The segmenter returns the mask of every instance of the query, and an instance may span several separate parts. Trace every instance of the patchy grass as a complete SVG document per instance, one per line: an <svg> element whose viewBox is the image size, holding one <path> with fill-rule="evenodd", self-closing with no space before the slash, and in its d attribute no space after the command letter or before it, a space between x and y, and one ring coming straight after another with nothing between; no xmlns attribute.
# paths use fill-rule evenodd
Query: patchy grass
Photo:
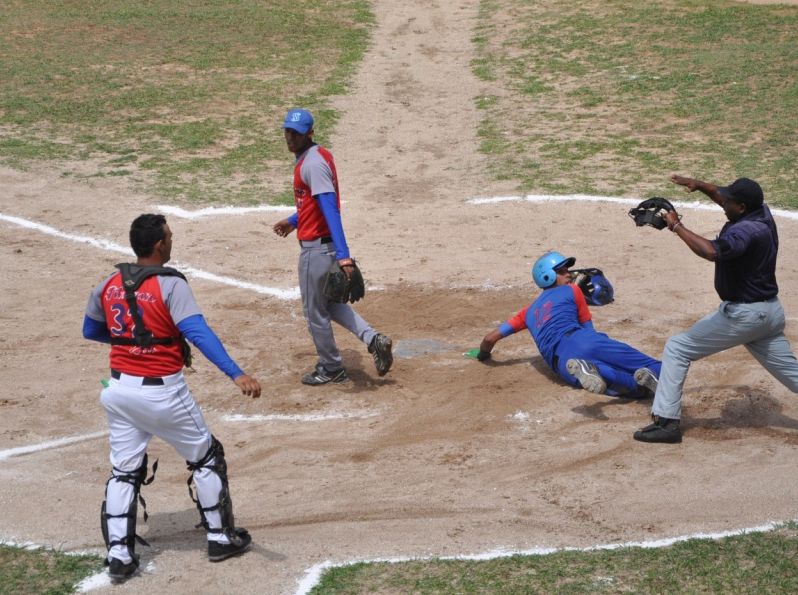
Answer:
<svg viewBox="0 0 798 595"><path fill-rule="evenodd" d="M630 593L652 594L669 593L756 593L789 594L798 592L798 526L793 523L772 532L747 534L719 540L691 540L660 549L628 548L588 552L562 552L538 556L516 556L486 561L420 561L394 564L380 563L368 564L364 563L327 570L318 585L311 591L312 595L379 593L449 594L453 595L499 593L504 595L540 593Z"/></svg>
<svg viewBox="0 0 798 595"><path fill-rule="evenodd" d="M155 3L132 3L125 0L99 0L91 2L39 1L5 3L0 21L0 73L0 162L25 169L43 160L60 162L65 176L129 175L131 180L166 198L181 198L197 202L252 203L290 197L288 171L292 157L286 150L280 127L285 110L293 106L309 107L317 118L321 143L339 117L327 104L331 96L346 92L346 83L365 50L373 18L367 0L243 0L221 3L211 0L167 0Z"/></svg>
<svg viewBox="0 0 798 595"><path fill-rule="evenodd" d="M56 595L73 593L75 585L85 578L102 570L104 561L96 556L84 555L78 556L40 549L34 550L0 545L0 595L11 594L39 594Z"/></svg>
<svg viewBox="0 0 798 595"><path fill-rule="evenodd" d="M770 203L798 207L796 195L798 148L793 138L798 122L798 7L753 5L726 1L675 0L635 2L604 0L565 3L554 0L481 0L480 21L474 37L477 55L471 67L478 77L501 87L501 92L476 100L484 116L478 132L482 151L491 156L491 173L498 179L517 181L519 191L555 193L604 193L636 196L673 195L674 188L666 179L675 171L724 184L741 175L760 180Z"/></svg>

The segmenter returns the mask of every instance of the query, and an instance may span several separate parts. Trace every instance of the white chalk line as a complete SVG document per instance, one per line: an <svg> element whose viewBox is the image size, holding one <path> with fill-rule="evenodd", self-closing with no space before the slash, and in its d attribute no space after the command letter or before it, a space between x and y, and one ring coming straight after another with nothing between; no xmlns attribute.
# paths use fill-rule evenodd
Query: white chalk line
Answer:
<svg viewBox="0 0 798 595"><path fill-rule="evenodd" d="M518 550L512 549L499 549L481 553L449 556L414 556L383 558L367 558L338 562L327 561L313 565L305 571L303 578L299 580L295 595L305 595L318 584L324 571L333 568L339 568L361 563L396 563L437 560L484 561L520 555L524 556L547 555L560 552L586 552L627 548L662 548L693 539L706 539L717 540L734 536L771 531L795 521L771 522L754 527L711 533L699 533L647 541L600 544L582 548L574 547L548 548L544 547Z"/></svg>
<svg viewBox="0 0 798 595"><path fill-rule="evenodd" d="M239 280L233 278L212 273L187 265L182 265L176 261L175 266L185 273L193 277L221 284L228 285L285 300L295 300L300 298L300 291L298 287L287 289L270 287ZM67 233L50 226L22 218L0 213L0 220L26 228L35 230L45 234L75 242L85 244L108 251L123 254L127 256L133 256L132 250L106 240L79 235Z"/></svg>
<svg viewBox="0 0 798 595"><path fill-rule="evenodd" d="M105 430L92 433L62 438L31 445L2 450L0 450L0 461L13 457L54 448L58 448L107 436L109 430Z"/></svg>
<svg viewBox="0 0 798 595"><path fill-rule="evenodd" d="M380 412L365 412L336 412L313 414L254 414L250 415L244 414L226 414L221 417L222 421L233 423L272 422L314 422L345 419L364 419L379 416Z"/></svg>
<svg viewBox="0 0 798 595"><path fill-rule="evenodd" d="M250 207L208 207L195 210L188 210L178 207L166 205L157 205L154 207L162 213L172 215L180 218L197 219L206 217L230 215L238 215L261 212L292 212L297 209L292 206L266 205L262 205Z"/></svg>
<svg viewBox="0 0 798 595"><path fill-rule="evenodd" d="M570 195L530 195L519 196L480 197L468 199L466 203L475 205L494 204L504 202L519 202L519 201L536 203L559 202L603 202L635 206L639 204L643 199L624 198L604 196L598 196L578 194ZM719 208L717 204L698 201L680 201L672 200L671 203L677 208L685 209L717 211ZM771 213L776 216L794 220L798 220L798 212L794 211L776 208L771 208Z"/></svg>
<svg viewBox="0 0 798 595"><path fill-rule="evenodd" d="M337 412L301 414L257 414L253 415L239 414L226 414L221 417L222 421L234 423L261 422L316 422L343 419L364 419L379 416L380 412L368 411L356 411L354 412ZM92 433L66 437L15 448L0 450L0 461L14 457L50 449L63 447L78 443L108 436L109 430L104 430Z"/></svg>

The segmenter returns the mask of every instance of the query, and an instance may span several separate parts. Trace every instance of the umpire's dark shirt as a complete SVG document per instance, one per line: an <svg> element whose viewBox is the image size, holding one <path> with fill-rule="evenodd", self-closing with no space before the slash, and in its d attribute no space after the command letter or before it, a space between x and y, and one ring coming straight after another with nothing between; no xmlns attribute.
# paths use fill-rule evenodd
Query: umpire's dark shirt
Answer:
<svg viewBox="0 0 798 595"><path fill-rule="evenodd" d="M775 271L778 248L778 236L775 222L767 205L763 204L761 208L750 213L735 222L727 222L713 243L717 252L717 258L715 262L715 288L720 298L725 301L750 303L768 300L775 297L778 293Z"/></svg>

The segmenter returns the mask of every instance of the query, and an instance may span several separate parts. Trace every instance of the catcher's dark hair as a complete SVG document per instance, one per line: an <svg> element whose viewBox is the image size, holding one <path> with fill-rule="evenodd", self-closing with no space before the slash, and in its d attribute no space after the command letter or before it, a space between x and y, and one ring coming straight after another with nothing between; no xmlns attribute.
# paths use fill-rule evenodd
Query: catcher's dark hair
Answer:
<svg viewBox="0 0 798 595"><path fill-rule="evenodd" d="M155 244L159 241L165 239L165 231L166 219L164 215L160 214L141 214L132 222L129 234L130 244L137 257L147 257L152 254Z"/></svg>

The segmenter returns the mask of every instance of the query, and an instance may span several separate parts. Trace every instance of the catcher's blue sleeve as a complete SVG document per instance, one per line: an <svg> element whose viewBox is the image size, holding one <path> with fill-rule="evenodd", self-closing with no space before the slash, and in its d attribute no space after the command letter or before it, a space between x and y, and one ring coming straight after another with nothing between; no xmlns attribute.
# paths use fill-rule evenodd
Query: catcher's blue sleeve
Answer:
<svg viewBox="0 0 798 595"><path fill-rule="evenodd" d="M208 359L233 380L244 373L227 353L221 342L207 323L202 315L198 314L186 318L180 321L177 326L181 333L197 347L203 354Z"/></svg>
<svg viewBox="0 0 798 595"><path fill-rule="evenodd" d="M110 333L105 323L106 322L95 320L86 315L84 316L83 329L83 334L84 338L95 341L106 343L110 343Z"/></svg>

